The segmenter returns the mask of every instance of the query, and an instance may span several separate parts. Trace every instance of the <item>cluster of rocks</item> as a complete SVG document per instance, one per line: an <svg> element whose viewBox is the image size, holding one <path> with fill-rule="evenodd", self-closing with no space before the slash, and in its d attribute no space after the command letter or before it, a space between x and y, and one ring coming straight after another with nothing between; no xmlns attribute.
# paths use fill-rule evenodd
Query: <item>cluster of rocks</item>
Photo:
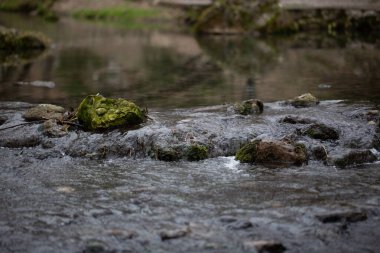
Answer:
<svg viewBox="0 0 380 253"><path fill-rule="evenodd" d="M12 127L12 122L4 118L2 124L13 129L13 134L6 134L10 129L5 128L0 132L4 137L0 142L3 147L16 148L41 146L46 154L49 150L77 157L102 158L113 156L148 157L165 161L175 161L183 159L191 161L198 161L211 157L236 155L236 159L243 163L261 164L268 167L299 166L313 160L344 168L352 165L373 162L378 159L376 150L379 146L379 123L373 124L379 117L379 113L373 110L361 109L355 114L352 107L334 104L321 106L319 100L309 93L287 101L268 106L268 111L264 112L264 104L258 100L250 100L235 104L202 108L182 112L181 120L172 120L168 125L161 117L177 117L178 113L169 112L153 113L148 116L148 112L128 100L106 98L100 95L92 95L85 98L75 112L68 112L62 107L45 104L34 106L23 112L23 119L17 118L19 111L10 113L8 117L16 119ZM305 116L319 114L313 118ZM20 125L15 124L18 120Z"/></svg>

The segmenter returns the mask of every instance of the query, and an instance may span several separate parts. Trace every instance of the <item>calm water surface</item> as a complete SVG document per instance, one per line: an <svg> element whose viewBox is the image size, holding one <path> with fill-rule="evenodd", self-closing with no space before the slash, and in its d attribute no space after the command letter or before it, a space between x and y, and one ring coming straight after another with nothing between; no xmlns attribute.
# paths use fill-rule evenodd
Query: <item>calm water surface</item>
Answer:
<svg viewBox="0 0 380 253"><path fill-rule="evenodd" d="M0 69L0 101L18 101L56 103L68 106L75 106L85 95L100 93L106 96L124 97L151 108L173 108L220 104L251 98L259 98L265 101L271 101L287 99L305 92L311 92L322 99L343 99L380 101L380 53L379 40L363 41L355 39L324 37L315 35L301 36L294 38L277 38L257 39L250 37L217 37L207 36L196 38L190 34L155 30L142 31L125 29L108 24L99 24L69 19L64 19L57 23L47 23L36 17L28 17L1 13L0 18L0 25L21 29L39 31L51 38L53 42L53 47L36 59L11 64L3 60ZM54 81L55 87L37 87L17 82Z"/></svg>

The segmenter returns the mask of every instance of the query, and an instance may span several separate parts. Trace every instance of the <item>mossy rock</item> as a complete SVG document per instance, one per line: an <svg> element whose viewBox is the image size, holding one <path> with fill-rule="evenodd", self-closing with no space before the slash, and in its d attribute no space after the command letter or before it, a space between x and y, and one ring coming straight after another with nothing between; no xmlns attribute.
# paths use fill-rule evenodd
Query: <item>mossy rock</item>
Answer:
<svg viewBox="0 0 380 253"><path fill-rule="evenodd" d="M286 102L289 104L295 107L308 107L318 105L320 102L317 98L310 93L305 93Z"/></svg>
<svg viewBox="0 0 380 253"><path fill-rule="evenodd" d="M235 159L243 163L255 163L269 165L278 165L282 166L295 165L299 166L306 162L308 158L306 147L302 144L284 141L266 140L256 140L247 144L240 149L237 153Z"/></svg>
<svg viewBox="0 0 380 253"><path fill-rule="evenodd" d="M240 103L235 103L234 106L234 111L239 114L243 115L260 114L263 112L264 108L263 102L259 100L253 99L249 99L251 100L247 100Z"/></svg>
<svg viewBox="0 0 380 253"><path fill-rule="evenodd" d="M354 150L340 158L334 160L334 164L338 167L343 168L354 165L366 163L370 163L376 161L377 159L376 155L375 155L369 150Z"/></svg>
<svg viewBox="0 0 380 253"><path fill-rule="evenodd" d="M303 133L308 136L314 139L325 140L338 140L339 138L339 132L333 128L323 124L319 124L315 123L317 124L313 124L306 128Z"/></svg>
<svg viewBox="0 0 380 253"><path fill-rule="evenodd" d="M187 155L187 159L190 161L196 161L203 160L208 158L208 149L206 146L202 145L191 145L188 149Z"/></svg>
<svg viewBox="0 0 380 253"><path fill-rule="evenodd" d="M48 39L44 35L37 33L24 31L20 31L13 29L8 29L0 26L0 50L4 49L8 52L31 50L42 50L48 47L50 43Z"/></svg>
<svg viewBox="0 0 380 253"><path fill-rule="evenodd" d="M155 158L161 161L165 161L169 162L173 161L177 161L181 159L181 152L173 148L157 148L155 152Z"/></svg>
<svg viewBox="0 0 380 253"><path fill-rule="evenodd" d="M121 98L114 99L110 98L106 98L100 95L89 95L82 101L78 108L77 113L78 121L83 125L85 129L92 130L103 130L112 128L125 126L132 127L140 124L144 122L147 118L146 111L141 109L136 105L132 102Z"/></svg>

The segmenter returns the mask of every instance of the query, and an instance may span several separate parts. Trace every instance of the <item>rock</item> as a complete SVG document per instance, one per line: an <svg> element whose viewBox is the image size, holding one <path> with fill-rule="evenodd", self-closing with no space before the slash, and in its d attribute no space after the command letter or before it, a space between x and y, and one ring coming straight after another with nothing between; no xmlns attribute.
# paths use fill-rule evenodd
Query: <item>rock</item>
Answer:
<svg viewBox="0 0 380 253"><path fill-rule="evenodd" d="M281 141L271 140L257 140L243 146L236 154L236 160L245 163L251 163L289 165L295 165L299 166L307 161L307 152L305 146L302 144L296 144L292 142Z"/></svg>
<svg viewBox="0 0 380 253"><path fill-rule="evenodd" d="M327 223L346 222L352 223L356 222L363 221L367 220L367 216L366 212L362 211L360 212L349 212L335 213L329 214L317 215L316 218L323 223Z"/></svg>
<svg viewBox="0 0 380 253"><path fill-rule="evenodd" d="M328 154L326 148L323 146L318 146L312 149L312 151L313 157L317 160L326 161L328 156Z"/></svg>
<svg viewBox="0 0 380 253"><path fill-rule="evenodd" d="M241 103L236 103L234 106L234 111L239 114L243 115L260 114L262 113L264 109L264 105L262 101L255 99L252 99L244 101Z"/></svg>
<svg viewBox="0 0 380 253"><path fill-rule="evenodd" d="M310 124L315 123L315 121L307 118L303 118L295 116L287 116L283 118L278 122L282 123L295 124Z"/></svg>
<svg viewBox="0 0 380 253"><path fill-rule="evenodd" d="M160 232L159 235L162 241L174 239L177 239L185 236L190 232L188 228L186 227L187 228L183 228L171 230L165 230Z"/></svg>
<svg viewBox="0 0 380 253"><path fill-rule="evenodd" d="M59 125L56 119L50 119L46 121L45 121L42 126L44 134L47 136L54 138L56 138L64 136L68 134L67 130L68 126L65 126Z"/></svg>
<svg viewBox="0 0 380 253"><path fill-rule="evenodd" d="M27 110L23 115L24 119L30 121L46 120L53 119L58 120L62 120L65 110L63 107L58 106L50 104L40 104Z"/></svg>
<svg viewBox="0 0 380 253"><path fill-rule="evenodd" d="M18 31L14 29L8 29L0 26L0 49L5 49L9 51L21 51L39 49L43 49L47 48L50 43L48 39L42 35L37 33L29 32Z"/></svg>
<svg viewBox="0 0 380 253"><path fill-rule="evenodd" d="M8 119L6 117L0 116L0 125L3 125Z"/></svg>
<svg viewBox="0 0 380 253"><path fill-rule="evenodd" d="M334 163L337 167L344 168L351 165L367 163L373 162L377 160L377 157L369 150L354 150L340 158L334 160Z"/></svg>
<svg viewBox="0 0 380 253"><path fill-rule="evenodd" d="M310 93L306 93L306 94L301 95L292 99L286 102L289 104L295 107L307 107L314 106L319 104L319 100Z"/></svg>
<svg viewBox="0 0 380 253"><path fill-rule="evenodd" d="M246 250L254 249L259 253L280 253L285 251L286 249L282 244L282 243L276 241L270 240L258 240L256 241L245 241L243 244L244 248L248 249Z"/></svg>
<svg viewBox="0 0 380 253"><path fill-rule="evenodd" d="M237 218L232 216L223 216L219 218L220 222L226 223L230 223L238 221L237 220Z"/></svg>
<svg viewBox="0 0 380 253"><path fill-rule="evenodd" d="M196 161L203 160L208 158L208 149L206 146L202 145L192 145L188 148L187 155L187 159L190 161Z"/></svg>
<svg viewBox="0 0 380 253"><path fill-rule="evenodd" d="M138 125L142 123L146 120L147 116L145 111L140 109L139 107L132 102L121 98L115 99L110 98L106 98L100 95L90 95L85 98L81 103L78 108L77 116L80 123L82 123L85 129L92 130L101 130L124 126L132 127Z"/></svg>
<svg viewBox="0 0 380 253"><path fill-rule="evenodd" d="M162 161L176 161L180 160L182 156L180 152L174 148L157 148L155 152L155 158Z"/></svg>
<svg viewBox="0 0 380 253"><path fill-rule="evenodd" d="M245 220L241 221L237 221L229 225L228 226L229 229L236 230L242 230L247 229L253 227L253 225L250 221L246 221Z"/></svg>
<svg viewBox="0 0 380 253"><path fill-rule="evenodd" d="M339 139L339 135L338 131L333 128L328 126L324 124L318 123L316 123L309 126L301 132L304 134L314 139L325 140L335 140Z"/></svg>

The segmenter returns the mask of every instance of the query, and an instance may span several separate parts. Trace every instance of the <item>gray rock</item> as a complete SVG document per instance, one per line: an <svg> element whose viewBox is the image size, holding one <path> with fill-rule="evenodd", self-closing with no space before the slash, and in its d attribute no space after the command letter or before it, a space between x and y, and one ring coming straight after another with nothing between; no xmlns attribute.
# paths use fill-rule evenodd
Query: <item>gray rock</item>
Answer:
<svg viewBox="0 0 380 253"><path fill-rule="evenodd" d="M24 119L30 121L46 120L50 119L61 120L63 119L63 115L65 111L66 110L62 107L58 106L49 104L41 104L27 110L23 115Z"/></svg>

